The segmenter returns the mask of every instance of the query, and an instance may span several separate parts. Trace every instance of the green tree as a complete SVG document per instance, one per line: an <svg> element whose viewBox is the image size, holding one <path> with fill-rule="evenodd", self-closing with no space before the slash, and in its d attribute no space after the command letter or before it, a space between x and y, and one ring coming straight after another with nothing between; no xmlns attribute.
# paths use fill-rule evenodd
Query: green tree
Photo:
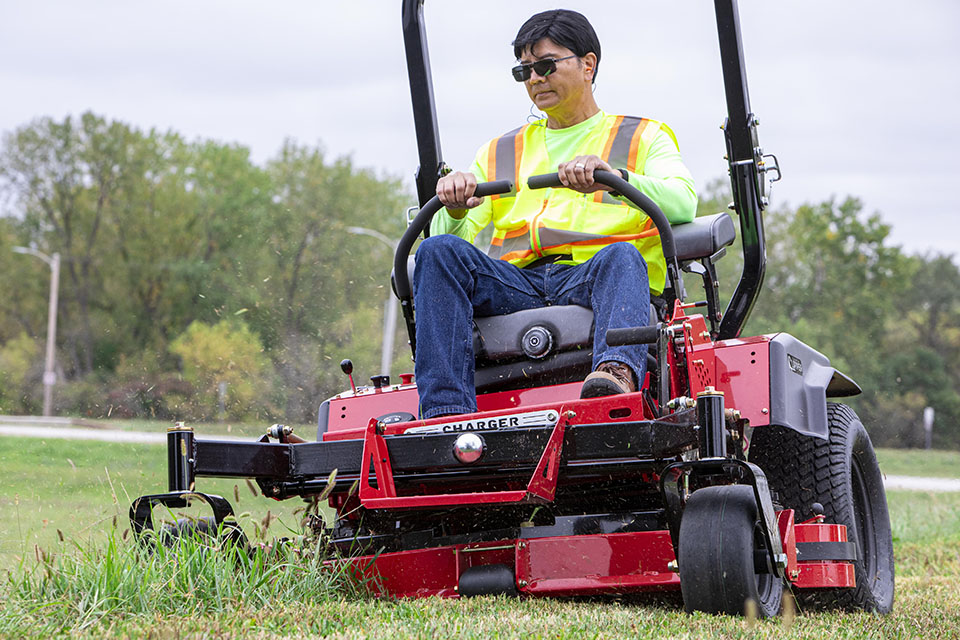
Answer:
<svg viewBox="0 0 960 640"><path fill-rule="evenodd" d="M353 358L359 372L377 373L383 308L392 264L392 253L374 239L349 233L347 227L358 226L376 230L391 238L398 238L403 231L402 212L411 200L396 180L379 178L370 171L355 168L347 157L328 162L321 150L287 142L268 166L275 190L278 209L265 240L272 262L262 283L263 302L255 311L254 326L262 327L268 344L279 346L273 353L286 395L287 415L313 416L319 400L341 390L345 381L336 364L344 357Z"/></svg>
<svg viewBox="0 0 960 640"><path fill-rule="evenodd" d="M898 312L892 318L881 349L885 366L890 373L881 380L878 409L887 419L884 441L889 443L922 446L924 439L921 416L924 408L929 406L935 409L934 445L960 447L960 270L950 257L938 255L912 258L912 274L907 289L896 305Z"/></svg>

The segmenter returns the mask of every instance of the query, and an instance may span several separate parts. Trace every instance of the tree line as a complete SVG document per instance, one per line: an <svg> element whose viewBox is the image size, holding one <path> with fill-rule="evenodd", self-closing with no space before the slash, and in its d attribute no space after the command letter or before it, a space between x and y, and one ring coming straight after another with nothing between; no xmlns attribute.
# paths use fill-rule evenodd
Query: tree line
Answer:
<svg viewBox="0 0 960 640"><path fill-rule="evenodd" d="M397 239L404 229L403 212L414 200L397 179L354 166L349 158L329 158L320 147L288 142L261 167L243 146L207 140L187 140L173 131L143 130L89 113L59 121L43 117L4 135L0 152L0 268L6 277L0 279L0 413L40 413L49 270L41 260L12 252L16 245L62 256L55 407L58 414L204 420L218 418L311 423L321 400L342 390L346 382L337 364L349 356L363 375L379 374L381 334L392 254L385 244L347 229L358 225ZM922 443L921 414L926 405L936 409L935 445L960 447L960 271L951 255L909 255L891 243L888 228L877 215L866 215L856 198L772 210L766 214L768 262L764 289L743 334L788 331L822 352L865 389L853 403L879 445L916 446ZM729 297L740 273L739 249L735 245L719 263L722 290ZM730 198L719 181L701 195L701 213L723 211ZM412 370L404 329L398 328L393 373Z"/></svg>

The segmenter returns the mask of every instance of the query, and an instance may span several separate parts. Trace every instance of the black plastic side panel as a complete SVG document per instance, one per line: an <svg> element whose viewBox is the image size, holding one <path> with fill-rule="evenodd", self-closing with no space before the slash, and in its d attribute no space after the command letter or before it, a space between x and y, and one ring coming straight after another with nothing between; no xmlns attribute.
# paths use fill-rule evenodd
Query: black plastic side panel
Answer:
<svg viewBox="0 0 960 640"><path fill-rule="evenodd" d="M826 391L836 371L825 356L788 334L780 333L771 340L769 349L770 367L770 384L771 424L783 426L804 434L828 438Z"/></svg>
<svg viewBox="0 0 960 640"><path fill-rule="evenodd" d="M317 441L321 441L323 434L327 432L328 427L329 411L330 401L328 400L322 402L318 410L318 422Z"/></svg>

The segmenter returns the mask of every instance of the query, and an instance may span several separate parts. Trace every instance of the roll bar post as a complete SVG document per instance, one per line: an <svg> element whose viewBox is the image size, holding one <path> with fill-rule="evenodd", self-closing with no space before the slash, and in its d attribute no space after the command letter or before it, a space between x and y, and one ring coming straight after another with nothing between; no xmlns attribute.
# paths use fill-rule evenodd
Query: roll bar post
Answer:
<svg viewBox="0 0 960 640"><path fill-rule="evenodd" d="M735 210L739 216L741 238L744 262L741 277L721 321L718 336L721 340L739 336L759 295L765 272L765 245L762 212L765 206L765 172L764 157L758 141L757 132L758 119L751 111L742 46L737 0L715 0L715 9L728 114L724 126L731 185Z"/></svg>
<svg viewBox="0 0 960 640"><path fill-rule="evenodd" d="M423 14L423 0L403 0L402 9L402 25L405 51L412 102L419 160L419 165L415 178L419 207L423 207L436 193L436 185L444 169L436 113L436 107Z"/></svg>

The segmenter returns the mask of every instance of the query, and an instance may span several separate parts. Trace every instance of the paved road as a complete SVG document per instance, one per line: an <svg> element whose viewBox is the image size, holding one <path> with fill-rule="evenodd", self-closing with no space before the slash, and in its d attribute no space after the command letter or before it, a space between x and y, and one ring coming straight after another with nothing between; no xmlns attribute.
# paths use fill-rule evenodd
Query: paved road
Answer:
<svg viewBox="0 0 960 640"><path fill-rule="evenodd" d="M127 443L166 444L166 433L137 432L119 430L67 427L45 427L33 425L12 426L8 425L0 425L0 436L11 436L62 439L93 440ZM960 492L960 479L935 478L888 475L884 477L885 488L892 489L937 492ZM250 437L244 438L235 436L221 435L210 439L237 441L252 441Z"/></svg>
<svg viewBox="0 0 960 640"><path fill-rule="evenodd" d="M155 432L138 432L121 430L62 427L20 426L0 425L0 436L12 436L57 439L92 440L125 443L166 444L166 434ZM221 435L210 439L237 441L249 441L254 439L225 435Z"/></svg>

